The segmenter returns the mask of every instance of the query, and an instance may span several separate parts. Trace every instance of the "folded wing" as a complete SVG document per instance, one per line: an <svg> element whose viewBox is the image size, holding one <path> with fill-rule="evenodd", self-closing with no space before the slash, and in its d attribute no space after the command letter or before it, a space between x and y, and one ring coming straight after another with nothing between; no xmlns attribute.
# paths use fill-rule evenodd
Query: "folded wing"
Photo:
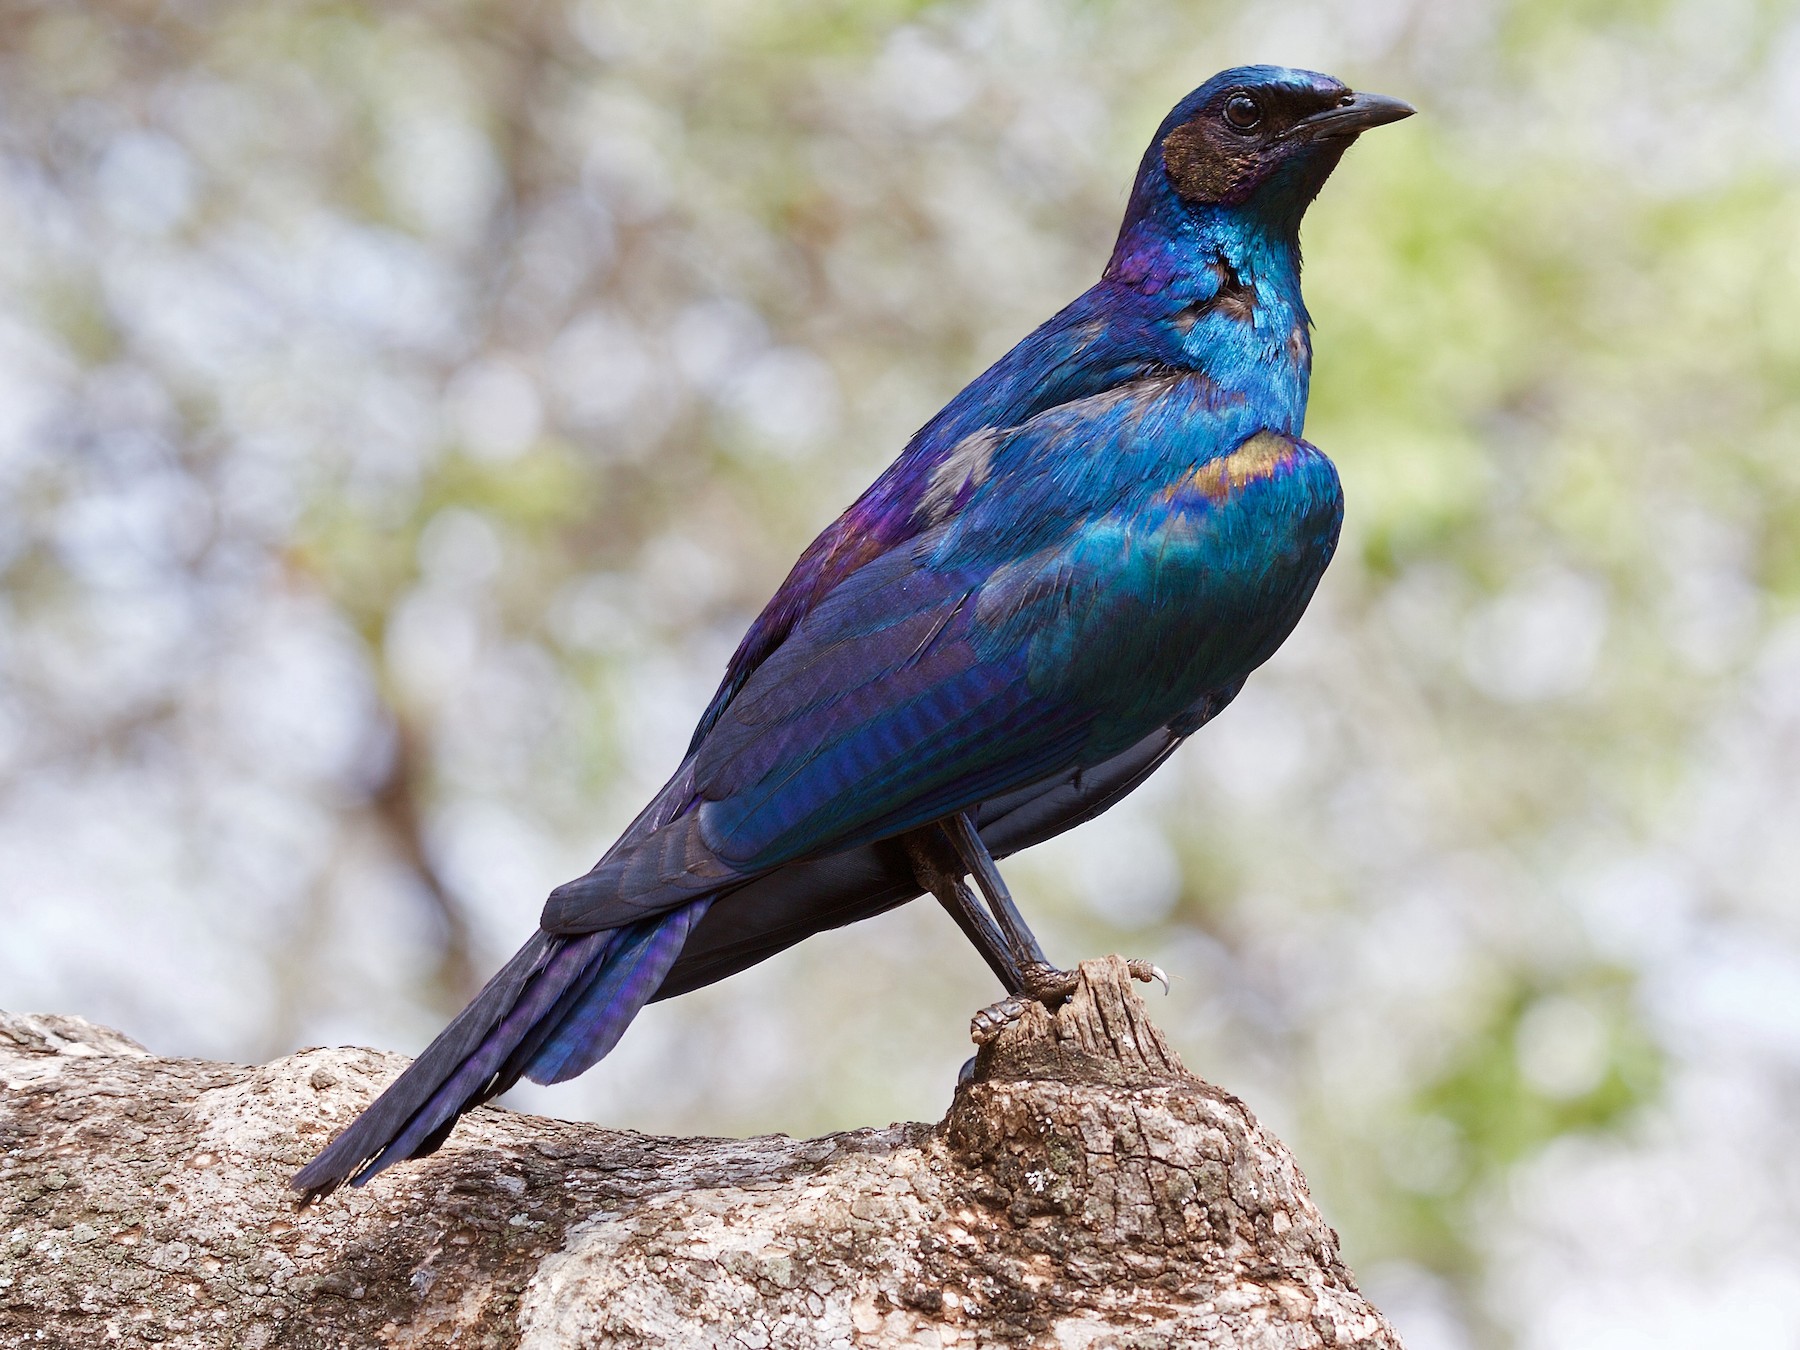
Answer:
<svg viewBox="0 0 1800 1350"><path fill-rule="evenodd" d="M1067 641L1117 626L1097 621L1098 611L1117 602L1140 614L1142 585L1108 583L1109 567L1162 556L1166 512L1139 519L1172 468L1214 455L1234 428L1206 407L1203 383L1158 377L1059 407L994 440L982 488L933 528L869 561L835 586L758 665L714 719L668 790L589 875L554 893L541 921L550 932L569 933L633 922L794 862L843 852L1022 788L1086 761L1097 721L1107 723L1103 759L1148 734L1206 690L1179 691L1163 671L1119 669L1117 692L1086 679L1072 685L1045 661Z"/></svg>

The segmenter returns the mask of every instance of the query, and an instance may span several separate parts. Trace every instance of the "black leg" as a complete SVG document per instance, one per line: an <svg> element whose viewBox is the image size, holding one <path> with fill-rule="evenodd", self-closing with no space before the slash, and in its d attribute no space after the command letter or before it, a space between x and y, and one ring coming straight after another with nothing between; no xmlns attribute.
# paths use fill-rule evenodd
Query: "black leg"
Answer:
<svg viewBox="0 0 1800 1350"><path fill-rule="evenodd" d="M1077 976L1052 964L1026 923L968 815L961 813L939 822L964 868L970 873L983 894L1021 972L1024 992L1054 1008L1066 999L1075 989Z"/></svg>
<svg viewBox="0 0 1800 1350"><path fill-rule="evenodd" d="M952 850L947 847L945 839L934 824L912 832L903 840L919 884L933 893L996 975L1010 996L1024 991L1024 976L1002 932L963 879L963 873Z"/></svg>
<svg viewBox="0 0 1800 1350"><path fill-rule="evenodd" d="M1074 992L1078 977L1051 964L1029 928L968 816L961 813L907 834L903 840L920 886L932 892L981 954L1007 991L1007 997L977 1013L970 1024L976 1043L986 1043L1019 1017L1034 1000L1055 1009ZM1161 971L1146 961L1131 961L1131 972L1138 980L1168 982ZM965 874L973 876L988 903L985 909L964 881Z"/></svg>
<svg viewBox="0 0 1800 1350"><path fill-rule="evenodd" d="M1050 965L1046 955L1015 904L1005 883L967 813L958 813L940 822L965 869L975 880L1020 964Z"/></svg>
<svg viewBox="0 0 1800 1350"><path fill-rule="evenodd" d="M1054 1006L1073 992L1077 976L1052 964L1023 918L970 817L963 812L939 822L960 860L983 893L1024 977L1024 991ZM1144 982L1157 981L1167 987L1167 977L1159 968L1141 959L1129 962L1133 977Z"/></svg>

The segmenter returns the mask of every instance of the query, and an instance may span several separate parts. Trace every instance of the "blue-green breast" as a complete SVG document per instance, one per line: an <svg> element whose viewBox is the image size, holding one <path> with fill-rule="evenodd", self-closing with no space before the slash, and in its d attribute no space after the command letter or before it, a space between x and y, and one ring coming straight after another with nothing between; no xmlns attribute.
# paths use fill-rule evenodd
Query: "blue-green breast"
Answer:
<svg viewBox="0 0 1800 1350"><path fill-rule="evenodd" d="M1082 529L1053 559L1034 559L1031 576L989 589L983 604L1004 604L1010 613L988 615L994 630L1029 637L1028 677L1034 692L1087 705L1097 713L1086 758L1109 755L1171 719L1208 693L1235 683L1269 658L1296 625L1332 555L1342 519L1342 491L1334 466L1320 451L1297 439L1263 430L1228 452L1186 465Z"/></svg>

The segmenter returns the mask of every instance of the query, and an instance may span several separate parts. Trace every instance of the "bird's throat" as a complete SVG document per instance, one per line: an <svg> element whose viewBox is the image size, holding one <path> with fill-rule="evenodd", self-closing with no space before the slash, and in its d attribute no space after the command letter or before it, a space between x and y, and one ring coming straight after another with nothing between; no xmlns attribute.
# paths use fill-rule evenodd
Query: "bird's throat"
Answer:
<svg viewBox="0 0 1800 1350"><path fill-rule="evenodd" d="M1270 429L1298 435L1304 415L1311 367L1310 321L1300 292L1298 242L1260 231L1231 228L1206 231L1179 241L1180 248L1166 249L1154 271L1159 284L1143 293L1153 312L1160 317L1175 348L1176 364L1205 373L1216 383L1267 410Z"/></svg>

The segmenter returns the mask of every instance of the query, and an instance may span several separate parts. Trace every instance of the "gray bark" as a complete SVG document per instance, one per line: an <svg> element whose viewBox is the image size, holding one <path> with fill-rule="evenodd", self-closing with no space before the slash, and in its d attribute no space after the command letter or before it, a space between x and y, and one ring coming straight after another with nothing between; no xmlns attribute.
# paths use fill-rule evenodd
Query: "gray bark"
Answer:
<svg viewBox="0 0 1800 1350"><path fill-rule="evenodd" d="M666 1139L484 1108L465 1118L440 1153L299 1211L286 1179L393 1076L405 1061L366 1049L313 1049L258 1068L157 1058L118 1034L69 1017L0 1015L0 1343L8 1346L469 1347L716 1346L1398 1347L1393 1331L1358 1292L1291 1156L1234 1097L1187 1074L1147 1017L1118 958L1085 964L1078 994L1054 1016L1038 1007L980 1052L975 1079L960 1088L945 1120L805 1139Z"/></svg>

